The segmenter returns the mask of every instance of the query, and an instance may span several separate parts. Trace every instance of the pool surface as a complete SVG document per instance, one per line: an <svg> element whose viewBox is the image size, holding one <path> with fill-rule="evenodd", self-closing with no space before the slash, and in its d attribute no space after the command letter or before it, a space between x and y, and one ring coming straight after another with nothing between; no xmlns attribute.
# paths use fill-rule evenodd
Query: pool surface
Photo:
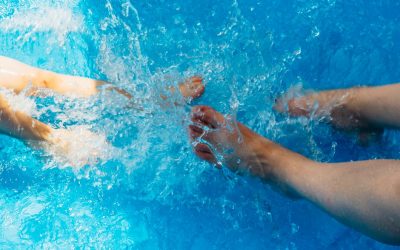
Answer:
<svg viewBox="0 0 400 250"><path fill-rule="evenodd" d="M294 202L278 194L256 179L236 176L225 169L217 170L196 158L192 152L186 129L190 107L179 96L166 92L166 86L174 85L191 75L202 75L207 85L205 95L194 103L210 105L222 112L233 115L259 133L315 160L334 162L378 158L400 158L400 133L386 130L382 140L367 147L358 146L355 135L341 133L322 123L301 119L290 119L271 111L275 98L289 89L296 91L325 89L396 82L400 80L400 2L393 0L366 1L324 0L295 1L291 0L175 0L68 0L62 1L40 0L2 0L0 4L0 53L32 65L58 72L107 80L133 93L134 100L128 107L121 97L109 91L87 100L77 100L56 95L40 98L13 97L15 103L40 120L59 128L84 126L110 141L110 147L77 138L76 153L89 151L95 143L105 155L103 160L82 168L72 168L41 152L32 150L19 141L0 134L0 249L28 248L67 249L75 247L155 249L396 249L376 242L340 224L307 202ZM167 94L171 101L181 105L160 105L159 93Z"/></svg>

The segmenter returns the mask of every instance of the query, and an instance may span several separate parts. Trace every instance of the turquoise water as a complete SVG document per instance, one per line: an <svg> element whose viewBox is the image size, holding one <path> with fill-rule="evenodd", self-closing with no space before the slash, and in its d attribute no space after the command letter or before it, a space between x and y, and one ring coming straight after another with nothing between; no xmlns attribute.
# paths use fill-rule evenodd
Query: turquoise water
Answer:
<svg viewBox="0 0 400 250"><path fill-rule="evenodd" d="M190 108L177 96L165 93L165 86L175 85L186 77L196 74L202 75L207 83L205 96L194 103L211 105L222 112L232 114L259 133L315 160L338 161L377 158L400 158L398 147L399 134L395 131L386 131L382 140L365 148L358 145L354 136L340 133L317 121L289 118L275 114L271 109L275 98L290 88L318 90L359 85L374 85L398 81L400 77L400 34L399 19L400 3L396 1L350 1L338 0L298 1L268 0L228 1L166 1L162 0L130 1L69 0L65 1L38 0L0 1L0 54L15 58L29 64L58 72L108 80L130 91L134 96L134 102L129 109L119 95L105 92L88 100L76 100L54 95L44 98L15 97L15 105L21 105L37 118L57 128L83 126L106 138L112 146L102 149L106 157L95 164L78 169L66 166L41 152L32 150L17 140L2 135L0 142L0 248L66 248L77 247L157 249L391 249L341 225L306 202L293 202L275 193L256 179L236 176L228 171L214 169L194 156L186 134L187 118ZM183 105L160 105L160 91ZM76 152L90 151L88 147L78 146Z"/></svg>

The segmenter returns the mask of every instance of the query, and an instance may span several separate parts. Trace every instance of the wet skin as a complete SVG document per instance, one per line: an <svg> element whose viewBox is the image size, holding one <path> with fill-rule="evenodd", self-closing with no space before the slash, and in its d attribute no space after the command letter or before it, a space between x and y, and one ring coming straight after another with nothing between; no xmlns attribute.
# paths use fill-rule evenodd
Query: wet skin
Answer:
<svg viewBox="0 0 400 250"><path fill-rule="evenodd" d="M378 240L390 244L400 244L400 191L400 161L386 160L328 164L313 161L282 147L259 135L240 123L222 115L210 107L204 106L198 106L193 108L191 117L193 124L189 126L189 133L194 145L194 150L197 156L219 167L226 166L236 172L247 172L278 188L281 192L290 197L307 199L334 217L341 222Z"/></svg>
<svg viewBox="0 0 400 250"><path fill-rule="evenodd" d="M362 144L367 145L369 140L374 137L381 135L385 128L391 128L400 129L400 99L400 84L392 84L375 87L358 87L354 88L333 90L318 92L293 98L289 98L285 95L277 99L274 108L277 112L286 113L294 117L302 116L312 118L316 118L330 123L336 128L347 131L354 131L359 134L359 139Z"/></svg>
<svg viewBox="0 0 400 250"><path fill-rule="evenodd" d="M98 94L100 86L107 85L102 89L114 91L128 99L134 98L131 94L122 89L105 82L82 77L59 74L49 71L33 67L13 59L0 56L0 87L6 88L18 93L22 91L29 95L35 95L39 89L48 89L57 93L71 97L85 98ZM67 129L55 129L50 126L39 121L22 112L13 109L4 95L0 94L0 132L12 136L25 142L34 147L46 147L51 146L57 154L63 155L67 155L70 150L70 142L63 140L66 138L73 138L72 134L73 132ZM200 97L204 92L205 89L202 77L194 76L179 84L177 88L172 87L168 89L172 92L179 92L185 99L190 100ZM87 135L89 137L95 136L92 132L83 130L78 133ZM82 159L79 164L84 165L86 159ZM96 155L96 152L91 152L92 155Z"/></svg>

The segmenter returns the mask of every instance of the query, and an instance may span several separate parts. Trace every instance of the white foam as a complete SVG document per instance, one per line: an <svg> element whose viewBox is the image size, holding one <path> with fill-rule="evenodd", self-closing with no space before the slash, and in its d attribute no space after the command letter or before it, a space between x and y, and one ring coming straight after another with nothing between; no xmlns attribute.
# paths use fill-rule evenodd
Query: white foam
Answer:
<svg viewBox="0 0 400 250"><path fill-rule="evenodd" d="M33 99L31 99L24 95L24 93L18 94L18 95L8 89L0 88L0 95L4 97L5 98L12 109L12 110L16 110L24 113L30 116L39 116L40 114Z"/></svg>
<svg viewBox="0 0 400 250"><path fill-rule="evenodd" d="M49 156L51 156L53 160L46 168L50 168L56 166L61 169L69 167L72 167L78 170L85 166L95 166L100 162L105 161L110 159L113 152L113 148L107 141L105 135L97 133L91 132L88 126L76 126L68 129L59 129L54 131L52 139L52 143L48 143L41 145Z"/></svg>
<svg viewBox="0 0 400 250"><path fill-rule="evenodd" d="M75 13L69 8L43 6L39 8L31 8L27 10L18 10L10 17L0 20L0 29L7 31L17 31L24 34L22 38L25 40L29 39L34 32L50 32L55 33L59 42L64 41L68 33L81 31L83 24L83 16Z"/></svg>

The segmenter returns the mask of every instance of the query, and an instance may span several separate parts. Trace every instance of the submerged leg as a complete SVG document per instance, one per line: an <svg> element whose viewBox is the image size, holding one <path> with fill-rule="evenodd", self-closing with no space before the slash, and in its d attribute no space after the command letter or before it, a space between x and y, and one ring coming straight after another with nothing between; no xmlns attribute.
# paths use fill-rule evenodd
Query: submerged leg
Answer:
<svg viewBox="0 0 400 250"><path fill-rule="evenodd" d="M10 106L4 96L0 94L0 132L11 136L25 141L32 140L41 141L45 141L49 139L53 129L49 126L37 120L36 120L24 113L19 111L14 111Z"/></svg>
<svg viewBox="0 0 400 250"><path fill-rule="evenodd" d="M0 133L8 135L21 140L31 146L42 149L62 163L75 167L80 167L89 164L94 164L104 157L102 150L107 149L108 145L104 137L94 133L85 128L63 129L55 129L37 120L22 112L12 109L6 99L0 93Z"/></svg>
<svg viewBox="0 0 400 250"><path fill-rule="evenodd" d="M195 146L195 152L201 158L215 164L223 163L235 171L247 171L273 185L289 196L307 199L321 208L343 223L356 229L378 240L391 244L400 244L400 161L392 161L388 160L330 164L317 163L282 147L255 133L242 124L230 120L209 107L200 106L193 109L192 119L194 124L189 129L191 138L195 140L202 139L204 143L200 143Z"/></svg>
<svg viewBox="0 0 400 250"><path fill-rule="evenodd" d="M336 126L340 128L349 129L357 128L362 129L378 129L386 127L400 128L400 98L400 83L376 87L365 87L325 91L315 93L296 98L287 98L283 97L278 99L274 108L280 112L287 112L293 116L308 116L313 115L319 117L326 117Z"/></svg>

